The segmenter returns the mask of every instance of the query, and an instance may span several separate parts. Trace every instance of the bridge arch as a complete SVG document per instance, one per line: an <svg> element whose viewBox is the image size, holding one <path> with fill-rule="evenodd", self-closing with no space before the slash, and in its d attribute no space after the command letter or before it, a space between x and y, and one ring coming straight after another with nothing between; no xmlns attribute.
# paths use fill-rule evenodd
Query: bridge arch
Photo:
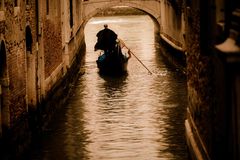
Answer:
<svg viewBox="0 0 240 160"><path fill-rule="evenodd" d="M122 1L100 2L87 2L83 3L83 15L84 27L89 20L91 18L98 13L103 11L107 9L112 7L123 6L127 6L133 8L138 9L146 13L152 17L160 24L160 18L161 18L159 10L160 6L160 1L156 1L151 0L147 1L144 1L144 4L141 0L141 2L137 1ZM95 4L97 5L94 5Z"/></svg>

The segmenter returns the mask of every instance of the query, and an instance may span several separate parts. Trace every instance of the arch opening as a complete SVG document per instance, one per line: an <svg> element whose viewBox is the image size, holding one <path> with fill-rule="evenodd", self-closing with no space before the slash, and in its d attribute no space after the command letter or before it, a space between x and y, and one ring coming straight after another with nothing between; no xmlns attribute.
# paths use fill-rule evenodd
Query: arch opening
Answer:
<svg viewBox="0 0 240 160"><path fill-rule="evenodd" d="M91 7L91 2L89 5L88 3L84 5L85 10L84 8L85 15L84 20L84 24L85 26L87 22L98 13L101 12L102 12L110 8L123 6L130 7L134 9L138 10L148 15L154 19L158 22L160 23L160 12L157 10L148 6L149 5L139 3L129 2L121 1L120 3L115 1L112 2L107 4L102 4L97 8L95 8ZM156 3L155 6L159 6L161 4L158 2L154 2Z"/></svg>
<svg viewBox="0 0 240 160"><path fill-rule="evenodd" d="M90 13L86 18L83 24L85 29L86 24L90 21L91 18L100 16L118 16L125 15L123 16L134 15L145 15L149 16L152 20L154 24L155 28L154 32L159 34L160 30L160 25L158 20L155 16L144 9L134 6L130 5L112 4L114 5L105 6L102 8L98 10L96 10Z"/></svg>
<svg viewBox="0 0 240 160"><path fill-rule="evenodd" d="M157 32L158 34L160 28L155 18L148 14L142 11L140 11L142 15L137 15L137 16L131 15L117 15L106 13L110 15L102 15L102 12L100 15L96 14L96 15L89 19L84 27L85 37L85 41L87 48L87 53L88 53L88 48L90 48L90 53L94 46L92 43L94 42L94 45L97 41L97 36L96 38L97 33L103 29L104 29L104 24L108 24L109 28L115 32L121 40L126 41L124 40L128 41L133 36L129 34L130 28L134 33L137 36L142 35L144 38L144 34L149 33L144 31L153 31L149 34L152 35L157 35ZM141 26L138 22L142 23L150 20L151 24L143 25L138 29L137 33L134 32L137 31L130 26ZM91 61L93 57L96 59L96 57L91 54L87 54L89 56L86 56L87 61L89 60ZM139 10L140 9L129 7L135 10ZM141 41L145 41L143 37L143 40L139 40ZM142 18L137 18L138 16L141 17ZM120 17L116 19L115 17ZM145 28L147 27L148 29Z"/></svg>

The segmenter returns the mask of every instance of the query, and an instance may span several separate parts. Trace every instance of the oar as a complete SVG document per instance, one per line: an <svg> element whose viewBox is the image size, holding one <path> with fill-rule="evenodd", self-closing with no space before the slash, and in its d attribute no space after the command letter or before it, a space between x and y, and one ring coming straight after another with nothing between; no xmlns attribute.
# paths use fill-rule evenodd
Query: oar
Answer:
<svg viewBox="0 0 240 160"><path fill-rule="evenodd" d="M130 52L143 66L146 70L147 69L150 74L152 74L152 73L143 63L131 50L127 47L123 41L124 40L119 39L120 41Z"/></svg>

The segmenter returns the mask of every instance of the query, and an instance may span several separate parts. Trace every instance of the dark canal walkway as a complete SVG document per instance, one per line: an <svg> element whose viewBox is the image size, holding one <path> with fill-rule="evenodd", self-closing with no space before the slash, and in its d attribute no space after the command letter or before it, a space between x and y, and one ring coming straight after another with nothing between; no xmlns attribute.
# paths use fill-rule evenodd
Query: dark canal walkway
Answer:
<svg viewBox="0 0 240 160"><path fill-rule="evenodd" d="M160 52L159 44L155 42L154 25L149 16L122 16L120 17L100 17L91 19L87 25L85 31L85 36L87 48L85 67L85 74L80 77L74 88L67 105L57 112L47 130L39 140L34 145L28 158L32 160L84 160L88 159L93 160L187 160L187 154L184 133L184 122L187 102L186 83L186 77L175 67L166 61L162 56ZM96 33L101 29L105 23L118 34L119 38L123 39L128 46L143 62L153 73L152 75L133 57L129 60L128 69L128 74L120 77L109 77L99 75L96 65L97 54L93 52L93 47L96 41Z"/></svg>

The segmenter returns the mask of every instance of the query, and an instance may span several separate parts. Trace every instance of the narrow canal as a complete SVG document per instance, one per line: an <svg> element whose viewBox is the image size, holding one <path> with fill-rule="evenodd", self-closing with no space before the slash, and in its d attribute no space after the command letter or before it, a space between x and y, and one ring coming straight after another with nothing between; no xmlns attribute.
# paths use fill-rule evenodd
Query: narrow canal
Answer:
<svg viewBox="0 0 240 160"><path fill-rule="evenodd" d="M143 16L128 16L96 17L91 19L88 23L85 29L85 35L87 50L85 64L85 74L78 79L67 105L58 111L42 138L34 146L28 159L45 160L63 159L68 160L139 160L187 160L187 154L184 133L184 122L187 102L186 83L186 78L179 70L163 58L160 52L160 47L156 40L154 29L154 24L149 16L141 15ZM99 76L96 64L97 55L94 51L94 45L96 41L96 33L101 29L106 22L111 30L112 28L132 51L153 73L152 75L133 57L129 60L128 67L128 74L120 77Z"/></svg>

